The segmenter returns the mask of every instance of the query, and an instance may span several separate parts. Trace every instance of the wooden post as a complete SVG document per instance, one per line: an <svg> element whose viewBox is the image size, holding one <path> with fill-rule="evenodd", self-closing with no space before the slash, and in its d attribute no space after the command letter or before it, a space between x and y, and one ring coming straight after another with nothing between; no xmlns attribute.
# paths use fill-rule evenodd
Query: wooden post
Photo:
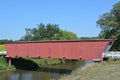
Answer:
<svg viewBox="0 0 120 80"><path fill-rule="evenodd" d="M11 57L9 57L8 60L8 65L10 68L11 64Z"/></svg>

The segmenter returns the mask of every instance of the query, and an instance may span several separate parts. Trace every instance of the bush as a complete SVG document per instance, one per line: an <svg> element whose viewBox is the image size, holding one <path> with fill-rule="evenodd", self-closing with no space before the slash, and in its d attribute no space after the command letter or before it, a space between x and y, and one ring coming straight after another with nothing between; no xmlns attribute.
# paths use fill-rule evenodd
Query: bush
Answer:
<svg viewBox="0 0 120 80"><path fill-rule="evenodd" d="M4 57L0 57L0 70L3 70L7 68L8 66L8 65Z"/></svg>

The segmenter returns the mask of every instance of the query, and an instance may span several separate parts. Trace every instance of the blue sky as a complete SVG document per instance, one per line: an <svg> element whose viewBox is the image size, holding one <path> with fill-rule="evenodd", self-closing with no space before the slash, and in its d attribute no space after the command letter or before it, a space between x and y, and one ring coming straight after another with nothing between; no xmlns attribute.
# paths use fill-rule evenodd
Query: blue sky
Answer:
<svg viewBox="0 0 120 80"><path fill-rule="evenodd" d="M25 36L25 28L30 28L37 27L37 24L41 23L41 22L45 24L51 23L54 24L59 24L59 26L61 29L71 31L75 33L80 37L89 37L98 36L98 35L100 32L100 30L98 26L97 28L96 21L100 18L98 17L104 13L109 12L110 9L112 9L113 5L119 1L120 0L0 0L0 39L11 39L16 40L20 39L24 34Z"/></svg>

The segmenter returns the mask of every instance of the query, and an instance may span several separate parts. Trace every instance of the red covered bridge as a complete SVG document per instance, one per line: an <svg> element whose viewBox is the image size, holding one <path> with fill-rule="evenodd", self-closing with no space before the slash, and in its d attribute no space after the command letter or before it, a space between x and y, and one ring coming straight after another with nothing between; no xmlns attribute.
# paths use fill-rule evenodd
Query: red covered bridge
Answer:
<svg viewBox="0 0 120 80"><path fill-rule="evenodd" d="M6 43L5 46L6 47L7 55L9 58L9 65L11 65L11 58L20 57L24 57L41 58L55 58L64 59L62 58L67 59L71 59L80 60L78 59L87 60L101 60L102 62L103 58L103 53L106 49L108 45L112 45L114 41L114 40L109 39L107 40L77 40L61 41L47 41L31 42L20 42Z"/></svg>

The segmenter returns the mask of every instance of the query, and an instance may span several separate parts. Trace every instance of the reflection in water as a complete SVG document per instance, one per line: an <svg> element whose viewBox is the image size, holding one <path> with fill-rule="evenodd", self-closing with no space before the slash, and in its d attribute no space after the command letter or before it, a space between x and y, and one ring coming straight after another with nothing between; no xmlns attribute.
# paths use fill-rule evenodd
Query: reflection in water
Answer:
<svg viewBox="0 0 120 80"><path fill-rule="evenodd" d="M63 64L48 66L44 66L46 67L40 68L40 69L35 71L25 70L16 70L12 71L0 72L0 80L46 80L53 79L58 80L59 79L61 75L68 74L69 74L74 70L79 67L83 66L89 63L90 62L80 61L74 61L76 62L71 62Z"/></svg>
<svg viewBox="0 0 120 80"><path fill-rule="evenodd" d="M20 75L21 78L20 74L16 73L15 73L11 75L11 80L18 80ZM21 79L20 78L20 80L21 80Z"/></svg>

